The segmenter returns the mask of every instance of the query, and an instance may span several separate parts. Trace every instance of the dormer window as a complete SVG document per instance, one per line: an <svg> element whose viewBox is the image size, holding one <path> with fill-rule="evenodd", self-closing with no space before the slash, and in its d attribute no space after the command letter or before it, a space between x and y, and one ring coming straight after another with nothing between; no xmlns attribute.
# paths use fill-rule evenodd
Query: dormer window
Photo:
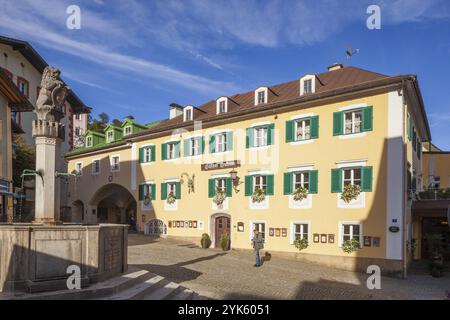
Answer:
<svg viewBox="0 0 450 320"><path fill-rule="evenodd" d="M124 129L124 135L126 136L131 134L132 132L132 127L130 126L126 126Z"/></svg>
<svg viewBox="0 0 450 320"><path fill-rule="evenodd" d="M255 105L257 105L266 104L268 101L268 88L266 87L260 87L262 88L258 88L255 92Z"/></svg>
<svg viewBox="0 0 450 320"><path fill-rule="evenodd" d="M228 98L226 97L222 97L218 99L217 98L216 105L216 113L219 114L226 113L228 110Z"/></svg>
<svg viewBox="0 0 450 320"><path fill-rule="evenodd" d="M309 94L314 93L315 91L316 78L315 75L306 75L300 79L300 95Z"/></svg>
<svg viewBox="0 0 450 320"><path fill-rule="evenodd" d="M88 136L87 138L86 136L86 147L92 147L93 143L93 138L92 136Z"/></svg>
<svg viewBox="0 0 450 320"><path fill-rule="evenodd" d="M108 131L107 134L107 138L106 138L108 143L112 142L114 139L114 132L112 131Z"/></svg>
<svg viewBox="0 0 450 320"><path fill-rule="evenodd" d="M184 108L183 113L183 120L184 122L188 121L192 121L193 119L193 108L192 106L188 106Z"/></svg>

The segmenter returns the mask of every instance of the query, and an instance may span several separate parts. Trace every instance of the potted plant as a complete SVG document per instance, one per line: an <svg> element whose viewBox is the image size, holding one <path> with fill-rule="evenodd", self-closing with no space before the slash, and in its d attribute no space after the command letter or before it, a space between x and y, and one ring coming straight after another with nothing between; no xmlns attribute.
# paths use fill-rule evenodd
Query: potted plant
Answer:
<svg viewBox="0 0 450 320"><path fill-rule="evenodd" d="M295 201L301 202L302 200L307 198L308 194L308 189L307 189L303 187L298 187L292 194L294 202Z"/></svg>
<svg viewBox="0 0 450 320"><path fill-rule="evenodd" d="M222 233L220 240L221 247L223 251L225 251L229 250L229 248L230 240L228 235L225 231L224 233Z"/></svg>
<svg viewBox="0 0 450 320"><path fill-rule="evenodd" d="M256 188L251 197L252 201L258 203L260 203L265 200L265 191L260 188Z"/></svg>
<svg viewBox="0 0 450 320"><path fill-rule="evenodd" d="M342 246L342 250L347 253L351 253L356 251L360 248L360 244L358 240L355 238L350 239L352 240L345 240Z"/></svg>
<svg viewBox="0 0 450 320"><path fill-rule="evenodd" d="M166 200L169 205L174 204L176 200L176 198L173 192L170 192L168 195Z"/></svg>
<svg viewBox="0 0 450 320"><path fill-rule="evenodd" d="M208 249L211 245L211 240L208 234L207 233L203 233L205 234L202 234L201 241L201 247L204 249Z"/></svg>
<svg viewBox="0 0 450 320"><path fill-rule="evenodd" d="M303 239L296 239L294 242L295 247L300 251L307 248L309 244L307 239L305 238L301 238Z"/></svg>
<svg viewBox="0 0 450 320"><path fill-rule="evenodd" d="M216 192L214 197L213 198L213 202L218 206L216 207L222 208L223 206L223 204L226 198L226 193L218 188L216 188Z"/></svg>
<svg viewBox="0 0 450 320"><path fill-rule="evenodd" d="M356 200L360 194L361 192L361 188L359 185L355 185L347 184L349 185L345 185L340 197L344 202L349 203L353 200Z"/></svg>

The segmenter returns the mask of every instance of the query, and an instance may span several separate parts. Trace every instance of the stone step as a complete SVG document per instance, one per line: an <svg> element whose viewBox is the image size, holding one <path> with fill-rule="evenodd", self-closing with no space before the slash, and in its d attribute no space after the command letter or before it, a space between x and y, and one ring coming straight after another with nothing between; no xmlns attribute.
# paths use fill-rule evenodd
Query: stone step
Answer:
<svg viewBox="0 0 450 320"><path fill-rule="evenodd" d="M159 276L155 276L126 290L119 292L118 293L104 298L99 300L139 300L141 299L151 292L157 291L162 286L167 282L163 277Z"/></svg>
<svg viewBox="0 0 450 320"><path fill-rule="evenodd" d="M102 282L94 284L86 288L79 290L62 290L50 292L46 292L31 294L25 294L20 296L16 296L11 299L40 300L85 300L110 296L134 286L155 276L155 275L146 270L136 269L130 268L128 272L120 276L112 278Z"/></svg>
<svg viewBox="0 0 450 320"><path fill-rule="evenodd" d="M145 300L169 300L175 295L176 295L180 286L174 282L170 282L168 283L149 294L148 294L142 299Z"/></svg>
<svg viewBox="0 0 450 320"><path fill-rule="evenodd" d="M174 295L172 300L191 300L194 294L194 293L192 290L188 289L181 290L184 288L182 288L178 294Z"/></svg>

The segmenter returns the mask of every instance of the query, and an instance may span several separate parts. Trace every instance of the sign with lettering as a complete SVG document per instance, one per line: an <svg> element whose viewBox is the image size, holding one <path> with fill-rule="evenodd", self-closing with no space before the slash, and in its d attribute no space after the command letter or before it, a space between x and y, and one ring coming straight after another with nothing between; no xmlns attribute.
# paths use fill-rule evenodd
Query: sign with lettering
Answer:
<svg viewBox="0 0 450 320"><path fill-rule="evenodd" d="M216 170L225 169L229 168L240 167L240 161L238 160L234 160L232 161L227 161L214 163L204 164L201 165L201 170L204 171Z"/></svg>

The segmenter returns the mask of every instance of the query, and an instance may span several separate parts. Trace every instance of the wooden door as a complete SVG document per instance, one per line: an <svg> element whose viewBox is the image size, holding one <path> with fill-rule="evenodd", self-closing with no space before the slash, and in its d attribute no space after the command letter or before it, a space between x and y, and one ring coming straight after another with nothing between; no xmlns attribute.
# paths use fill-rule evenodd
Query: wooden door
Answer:
<svg viewBox="0 0 450 320"><path fill-rule="evenodd" d="M221 236L225 231L230 237L230 218L226 217L217 217L215 221L215 246L216 248L220 248L221 246L220 242Z"/></svg>

